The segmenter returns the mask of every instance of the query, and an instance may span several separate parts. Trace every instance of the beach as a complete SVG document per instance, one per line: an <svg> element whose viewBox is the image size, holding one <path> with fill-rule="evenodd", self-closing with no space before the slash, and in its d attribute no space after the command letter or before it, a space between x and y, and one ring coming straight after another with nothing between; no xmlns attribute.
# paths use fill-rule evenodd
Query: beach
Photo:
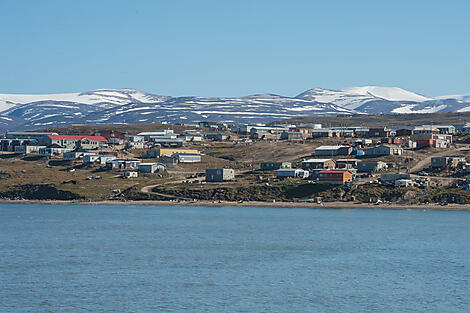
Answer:
<svg viewBox="0 0 470 313"><path fill-rule="evenodd" d="M50 204L59 204L114 205L146 205L189 206L234 207L274 207L297 208L318 208L341 209L401 209L405 210L409 209L416 210L470 210L470 204L449 204L445 205L435 204L420 204L374 203L342 202L338 201L334 202L312 203L308 202L272 202L250 201L239 202L231 201L160 201L153 200L129 201L102 200L104 201L90 201L74 200L70 201L56 200L0 200L0 203L27 203Z"/></svg>

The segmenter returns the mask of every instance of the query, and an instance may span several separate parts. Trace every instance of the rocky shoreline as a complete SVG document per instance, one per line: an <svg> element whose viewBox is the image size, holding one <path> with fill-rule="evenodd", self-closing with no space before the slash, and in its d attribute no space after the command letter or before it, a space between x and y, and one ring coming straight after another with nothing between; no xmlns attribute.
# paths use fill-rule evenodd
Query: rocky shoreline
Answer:
<svg viewBox="0 0 470 313"><path fill-rule="evenodd" d="M455 210L470 211L470 204L449 204L444 206L437 204L404 205L391 203L389 204L385 203L375 204L352 202L324 202L320 204L315 203L295 202L271 202L249 201L245 202L223 201L163 201L153 200L131 201L121 200L123 201L112 200L94 201L72 200L0 200L0 203L19 204L19 203L34 204L48 204L52 205L56 204L73 205L138 205L161 206L199 206L222 207L265 207L288 208L334 209L376 209L413 210L446 210L453 211Z"/></svg>

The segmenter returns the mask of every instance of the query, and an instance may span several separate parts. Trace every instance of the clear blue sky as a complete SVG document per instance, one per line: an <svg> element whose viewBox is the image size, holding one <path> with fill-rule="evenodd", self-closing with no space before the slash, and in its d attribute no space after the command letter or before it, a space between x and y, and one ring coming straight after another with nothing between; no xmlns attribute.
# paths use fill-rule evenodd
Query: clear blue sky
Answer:
<svg viewBox="0 0 470 313"><path fill-rule="evenodd" d="M159 1L45 0L37 1L1 0L0 5L0 93L45 93L83 91L101 88L132 88L163 95L237 96L269 92L285 95L294 95L313 87L336 88L363 85L397 86L430 96L458 93L470 93L470 1L464 0L435 1L431 0L356 1L270 0L246 1L195 1L176 0Z"/></svg>

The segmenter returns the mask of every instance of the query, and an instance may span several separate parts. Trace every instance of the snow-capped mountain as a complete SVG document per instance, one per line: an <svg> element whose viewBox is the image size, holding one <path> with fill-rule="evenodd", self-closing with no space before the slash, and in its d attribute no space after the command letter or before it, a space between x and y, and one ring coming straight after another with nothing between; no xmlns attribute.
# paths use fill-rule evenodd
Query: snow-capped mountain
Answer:
<svg viewBox="0 0 470 313"><path fill-rule="evenodd" d="M334 90L319 88L310 89L295 97L298 98L325 103L332 103L348 109L356 109L369 102L373 101L396 102L421 102L433 99L396 87L388 87L366 86L364 87L352 87L339 90Z"/></svg>
<svg viewBox="0 0 470 313"><path fill-rule="evenodd" d="M470 95L454 95L431 98L396 87L364 86L366 87L352 87L339 90L316 88L308 90L295 97L289 97L272 94L260 94L243 97L224 98L218 97L173 97L150 94L131 89L104 89L87 92L43 95L30 95L0 94L0 130L32 129L73 124L140 123L160 122L179 123L192 123L205 120L216 121L251 122L266 122L299 116L320 115L411 113L456 112L470 111Z"/></svg>

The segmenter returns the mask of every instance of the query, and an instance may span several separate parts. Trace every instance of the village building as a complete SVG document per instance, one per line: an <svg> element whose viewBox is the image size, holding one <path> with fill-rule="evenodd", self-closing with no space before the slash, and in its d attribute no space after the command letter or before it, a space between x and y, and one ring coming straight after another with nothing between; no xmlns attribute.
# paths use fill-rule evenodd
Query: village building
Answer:
<svg viewBox="0 0 470 313"><path fill-rule="evenodd" d="M199 151L194 149L189 149L169 148L157 148L149 151L148 157L153 158L164 156L170 157L175 154L180 153L195 154L199 154Z"/></svg>
<svg viewBox="0 0 470 313"><path fill-rule="evenodd" d="M138 169L138 167L141 162L138 160L131 160L113 159L115 160L110 160L106 162L106 169L110 170L121 169Z"/></svg>
<svg viewBox="0 0 470 313"><path fill-rule="evenodd" d="M419 133L421 134L415 134L410 137L410 141L416 142L416 147L419 148L429 147L442 148L447 148L451 143L452 145L453 136L448 134L423 133Z"/></svg>
<svg viewBox="0 0 470 313"><path fill-rule="evenodd" d="M369 134L369 130L371 130L367 127L360 126L358 127L349 127L350 130L351 128L354 132L354 136L357 137L367 137Z"/></svg>
<svg viewBox="0 0 470 313"><path fill-rule="evenodd" d="M177 160L179 164L180 163L196 163L201 162L201 154L197 153L183 153L179 152L172 155L171 157Z"/></svg>
<svg viewBox="0 0 470 313"><path fill-rule="evenodd" d="M470 123L467 123L463 125L462 130L461 132L465 134L470 134Z"/></svg>
<svg viewBox="0 0 470 313"><path fill-rule="evenodd" d="M144 149L145 147L145 142L141 141L137 142L134 142L126 141L126 148L129 149Z"/></svg>
<svg viewBox="0 0 470 313"><path fill-rule="evenodd" d="M274 133L278 133L280 134L285 131L289 131L289 127L285 126L280 126L272 125L274 126L258 125L242 124L238 124L236 128L236 132L241 134L248 135L253 132L262 131L264 131Z"/></svg>
<svg viewBox="0 0 470 313"><path fill-rule="evenodd" d="M205 173L206 181L207 182L221 182L233 180L235 177L235 173L233 169L223 168L215 168L213 169L206 169Z"/></svg>
<svg viewBox="0 0 470 313"><path fill-rule="evenodd" d="M404 173L392 173L390 174L381 174L380 178L379 179L382 184L387 185L394 185L396 180L404 179L409 180L410 178L410 174Z"/></svg>
<svg viewBox="0 0 470 313"><path fill-rule="evenodd" d="M345 137L350 138L355 136L355 131L353 129L347 128L337 128L332 130L338 134L339 134L338 137Z"/></svg>
<svg viewBox="0 0 470 313"><path fill-rule="evenodd" d="M434 126L439 130L439 134L446 134L455 135L456 133L456 127L452 125L436 125L438 126Z"/></svg>
<svg viewBox="0 0 470 313"><path fill-rule="evenodd" d="M430 125L424 125L420 126L416 126L413 130L413 134L415 135L420 134L439 134L439 129L434 126Z"/></svg>
<svg viewBox="0 0 470 313"><path fill-rule="evenodd" d="M334 160L330 159L308 159L303 161L302 161L301 165L302 169L306 170L315 169L334 169L336 164Z"/></svg>
<svg viewBox="0 0 470 313"><path fill-rule="evenodd" d="M34 146L38 145L38 143L37 139L0 139L0 147L1 151L6 151L13 152L15 151L15 147L24 145L27 146Z"/></svg>
<svg viewBox="0 0 470 313"><path fill-rule="evenodd" d="M68 135L47 135L47 146L50 147L64 148L72 150L76 149L91 150L97 149L106 145L108 140L102 136L90 136Z"/></svg>
<svg viewBox="0 0 470 313"><path fill-rule="evenodd" d="M340 136L339 131L330 129L316 129L312 131L311 135L313 138L328 137L338 137Z"/></svg>
<svg viewBox="0 0 470 313"><path fill-rule="evenodd" d="M369 130L367 136L370 137L390 137L390 130L389 130L385 127L377 127L375 128L369 128Z"/></svg>
<svg viewBox="0 0 470 313"><path fill-rule="evenodd" d="M399 179L397 180L396 180L394 184L395 184L395 187L407 187L412 186L413 182L411 179Z"/></svg>
<svg viewBox="0 0 470 313"><path fill-rule="evenodd" d="M217 122L209 121L201 121L198 123L199 127L204 128L218 128L218 126Z"/></svg>
<svg viewBox="0 0 470 313"><path fill-rule="evenodd" d="M353 180L353 175L351 171L347 170L323 170L318 172L318 182L322 184L344 184Z"/></svg>
<svg viewBox="0 0 470 313"><path fill-rule="evenodd" d="M380 142L380 143L385 144L389 144L398 145L400 146L404 144L407 139L400 137L394 137L392 138L382 138Z"/></svg>
<svg viewBox="0 0 470 313"><path fill-rule="evenodd" d="M21 145L19 146L14 146L14 152L17 154L24 154L39 153L39 149L43 148L47 148L45 146L29 145Z"/></svg>
<svg viewBox="0 0 470 313"><path fill-rule="evenodd" d="M67 152L63 153L63 160L77 160L84 157L86 155L93 155L95 154L91 152L75 151L69 151L71 152Z"/></svg>
<svg viewBox="0 0 470 313"><path fill-rule="evenodd" d="M262 162L260 165L260 169L263 170L269 170L286 169L291 168L291 162Z"/></svg>
<svg viewBox="0 0 470 313"><path fill-rule="evenodd" d="M100 156L97 154L88 154L83 156L83 163L94 163L98 160Z"/></svg>
<svg viewBox="0 0 470 313"><path fill-rule="evenodd" d="M202 132L204 133L200 133L203 135L204 139L214 141L226 141L237 140L238 138L238 136L232 133L228 132Z"/></svg>
<svg viewBox="0 0 470 313"><path fill-rule="evenodd" d="M465 157L455 156L439 156L437 157L431 157L431 167L434 168L440 168L442 169L447 167L452 168L456 168L460 162L464 164L467 162L466 161Z"/></svg>
<svg viewBox="0 0 470 313"><path fill-rule="evenodd" d="M39 151L39 156L44 157L62 156L64 152L65 153L71 151L70 149L62 148L40 148Z"/></svg>
<svg viewBox="0 0 470 313"><path fill-rule="evenodd" d="M91 154L87 154L83 156L83 163L96 163L104 165L109 161L115 160L117 156L113 155L107 155Z"/></svg>
<svg viewBox="0 0 470 313"><path fill-rule="evenodd" d="M301 134L303 138L311 138L312 136L312 132L315 130L311 127L306 127L298 126L293 129L294 132L297 132Z"/></svg>
<svg viewBox="0 0 470 313"><path fill-rule="evenodd" d="M292 169L280 169L276 170L276 177L279 178L306 178L309 176L309 172L305 170L300 169L296 169L290 168Z"/></svg>
<svg viewBox="0 0 470 313"><path fill-rule="evenodd" d="M201 134L191 133L187 132L189 133L185 133L178 135L178 138L184 140L182 141L191 142L200 142L203 140L203 136Z"/></svg>
<svg viewBox="0 0 470 313"><path fill-rule="evenodd" d="M174 166L178 164L178 159L171 156L162 156L158 157L158 162L166 166Z"/></svg>
<svg viewBox="0 0 470 313"><path fill-rule="evenodd" d="M336 168L339 169L355 169L357 166L358 160L354 159L337 159L336 162Z"/></svg>
<svg viewBox="0 0 470 313"><path fill-rule="evenodd" d="M304 139L303 135L304 134L300 132L284 131L281 135L280 139L283 140L300 140Z"/></svg>
<svg viewBox="0 0 470 313"><path fill-rule="evenodd" d="M32 139L36 140L38 145L47 146L48 146L49 140L48 136L51 135L58 135L57 133L53 132L6 132L5 137L7 139Z"/></svg>
<svg viewBox="0 0 470 313"><path fill-rule="evenodd" d="M348 146L321 146L315 149L315 156L330 156L347 155L351 154L352 150L352 147Z"/></svg>
<svg viewBox="0 0 470 313"><path fill-rule="evenodd" d="M143 139L149 142L152 142L163 147L179 147L183 145L183 140L179 138L177 138L177 134L175 134L173 130L169 129L164 129L166 130L159 130L152 132L142 132L137 134L137 136L145 137Z"/></svg>
<svg viewBox="0 0 470 313"><path fill-rule="evenodd" d="M166 170L164 165L157 163L140 163L138 166L138 171L144 173L160 173L165 171Z"/></svg>
<svg viewBox="0 0 470 313"><path fill-rule="evenodd" d="M403 148L393 145L381 145L365 150L365 155L368 156L378 156L397 155L402 155L403 153Z"/></svg>
<svg viewBox="0 0 470 313"><path fill-rule="evenodd" d="M370 172L368 173L374 172L378 172L384 170L386 170L388 167L386 163L381 161L362 161L357 163L357 171L360 172Z"/></svg>
<svg viewBox="0 0 470 313"><path fill-rule="evenodd" d="M110 144L117 145L121 145L125 143L126 141L126 135L125 133L113 130L104 130L102 131L97 132L93 135L97 136L101 136L107 139L108 143Z"/></svg>
<svg viewBox="0 0 470 313"><path fill-rule="evenodd" d="M117 157L114 155L99 155L99 158L94 162L103 165L104 165L108 162L116 159Z"/></svg>
<svg viewBox="0 0 470 313"><path fill-rule="evenodd" d="M158 130L151 132L142 132L137 134L137 136L144 137L144 139L148 141L152 141L155 139L161 138L168 139L175 139L177 138L177 134L175 134L173 130L169 129L165 129L163 130Z"/></svg>
<svg viewBox="0 0 470 313"><path fill-rule="evenodd" d="M126 178L134 178L138 177L138 172L132 171L126 171L121 174L121 177Z"/></svg>
<svg viewBox="0 0 470 313"><path fill-rule="evenodd" d="M265 140L279 140L281 137L282 136L278 133L273 133L262 131L258 131L250 134L250 139Z"/></svg>
<svg viewBox="0 0 470 313"><path fill-rule="evenodd" d="M413 128L411 127L401 127L403 128L396 129L395 132L395 136L409 136L413 134Z"/></svg>

